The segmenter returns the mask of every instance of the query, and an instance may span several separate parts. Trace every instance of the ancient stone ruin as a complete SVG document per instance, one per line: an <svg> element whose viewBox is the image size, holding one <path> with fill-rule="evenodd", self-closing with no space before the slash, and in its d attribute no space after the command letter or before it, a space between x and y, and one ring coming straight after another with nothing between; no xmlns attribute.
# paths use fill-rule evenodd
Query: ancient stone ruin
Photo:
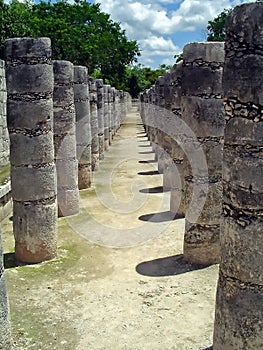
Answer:
<svg viewBox="0 0 263 350"><path fill-rule="evenodd" d="M77 214L79 210L78 172L78 167L76 145L76 117L74 101L74 90L73 86L74 78L74 68L72 63L68 61L53 61L54 79L53 105L54 111L54 139L55 155L57 178L57 190L58 212L58 216L67 216Z"/></svg>
<svg viewBox="0 0 263 350"><path fill-rule="evenodd" d="M192 43L185 46L181 63L176 64L149 89L140 94L140 113L144 127L158 163L158 171L163 174L163 189L170 192L170 210L175 219L185 217L185 232L183 246L184 260L191 264L209 265L220 262L216 301L213 350L253 350L262 348L263 328L263 300L262 185L263 165L262 161L263 83L262 77L263 63L263 5L261 1L236 7L227 18L225 43ZM21 263L37 263L55 258L57 253L57 217L73 215L79 213L79 190L92 186L92 172L97 170L131 105L130 95L88 75L87 67L75 66L69 61L52 61L50 38L16 38L7 40L5 44L5 62L0 61L0 133L1 137L0 160L0 170L9 171L9 155L11 167L11 184L7 181L0 185L1 207L0 218L9 213L13 202L13 229L15 240L15 259ZM4 270L2 241L0 233L0 348L6 350L11 349L9 310Z"/></svg>
<svg viewBox="0 0 263 350"><path fill-rule="evenodd" d="M235 349L261 349L263 344L263 263L262 216L263 200L262 189L263 162L262 158L263 142L263 81L262 77L263 65L263 3L255 3L241 6L234 9L227 19L226 28L225 63L223 78L223 86L225 106L225 115L226 125L224 133L223 182L223 210L221 230L221 260L217 293L214 338L214 350Z"/></svg>
<svg viewBox="0 0 263 350"><path fill-rule="evenodd" d="M224 57L224 43L193 43L185 46L183 54L181 111L183 120L190 126L194 134L194 138L189 135L185 135L187 144L185 157L189 160L184 162L184 199L186 214L184 246L184 253L185 259L193 263L206 264L219 262L220 256L220 246L219 242L222 188L222 162L224 119L222 92L222 76ZM201 152L205 155L206 162L198 162L194 163L193 159L198 159ZM201 204L203 207L199 216L196 212ZM203 204L200 200L205 193L206 198Z"/></svg>
<svg viewBox="0 0 263 350"><path fill-rule="evenodd" d="M83 189L91 187L92 168L91 163L92 163L91 152L91 135L90 112L89 87L88 86L88 72L86 67L82 66L74 66L74 99L76 115L76 122L77 126L76 131L76 143L78 166L78 186L80 190Z"/></svg>
<svg viewBox="0 0 263 350"><path fill-rule="evenodd" d="M164 172L164 187L171 189L171 201L170 208L173 213L185 216L184 258L192 263L205 264L220 262L220 269L217 294L213 350L258 349L262 347L263 330L262 325L263 316L262 257L263 246L260 237L262 230L262 134L262 112L263 85L262 74L263 10L262 3L253 3L236 7L227 18L225 50L222 43L193 43L185 46L183 54L183 62L174 66L165 76L158 79L155 85L140 95L140 111L146 132L158 159L159 173ZM179 114L181 122L187 124L193 132L194 138L181 127L181 123L175 122L176 127L172 138L163 133L164 128L163 119L169 125L171 111L174 115L174 122ZM205 162L201 161L201 152L205 157ZM168 154L170 160L163 161ZM198 158L201 162L192 162ZM173 181L169 180L172 172Z"/></svg>
<svg viewBox="0 0 263 350"><path fill-rule="evenodd" d="M7 91L8 95L7 104L7 119L10 138L10 152L11 174L13 205L13 227L15 239L15 255L17 260L28 263L34 263L54 258L56 254L57 238L57 199L56 176L54 156L53 127L53 91L54 87L53 68L51 57L51 43L49 38L32 39L28 38L8 39L5 44Z"/></svg>

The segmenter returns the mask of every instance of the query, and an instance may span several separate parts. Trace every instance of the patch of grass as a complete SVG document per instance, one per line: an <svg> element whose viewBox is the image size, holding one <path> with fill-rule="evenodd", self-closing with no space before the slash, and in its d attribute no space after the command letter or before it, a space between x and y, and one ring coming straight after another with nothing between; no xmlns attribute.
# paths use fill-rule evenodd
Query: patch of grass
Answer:
<svg viewBox="0 0 263 350"><path fill-rule="evenodd" d="M9 178L10 180L10 166L8 166L1 169L0 167L0 186L5 184L8 180Z"/></svg>

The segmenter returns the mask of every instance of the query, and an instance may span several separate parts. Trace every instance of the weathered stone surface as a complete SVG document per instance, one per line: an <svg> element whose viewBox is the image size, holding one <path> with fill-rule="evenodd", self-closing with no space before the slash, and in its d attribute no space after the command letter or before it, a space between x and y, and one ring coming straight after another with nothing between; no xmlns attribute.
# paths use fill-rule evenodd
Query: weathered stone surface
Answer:
<svg viewBox="0 0 263 350"><path fill-rule="evenodd" d="M113 138L114 134L115 116L115 108L114 104L115 100L115 89L114 87L110 87L109 90L109 107L110 111L109 116L109 141L110 145L111 145Z"/></svg>
<svg viewBox="0 0 263 350"><path fill-rule="evenodd" d="M9 162L9 142L10 144L7 126L6 104L7 96L6 86L5 67L5 62L1 60L0 61L0 141L1 139L0 146L0 165L1 167L6 166L8 166Z"/></svg>
<svg viewBox="0 0 263 350"><path fill-rule="evenodd" d="M18 166L22 164L25 166L28 165L35 165L39 164L43 162L48 163L52 162L54 158L54 148L52 142L52 135L49 134L51 133L39 135L37 138L33 138L27 135L19 134L12 134L11 132L10 137L11 144L10 151L11 155L10 160L13 166Z"/></svg>
<svg viewBox="0 0 263 350"><path fill-rule="evenodd" d="M182 86L182 94L187 96L192 95L201 96L205 95L216 96L222 96L222 83L221 78L223 69L221 68L217 70L213 70L209 67L187 67L187 69L183 69Z"/></svg>
<svg viewBox="0 0 263 350"><path fill-rule="evenodd" d="M185 148L188 162L184 162L184 174L185 178L189 177L194 176L201 178L206 178L211 182L218 181L222 176L222 162L223 142L223 138L206 138L200 141L199 143L197 139L189 139Z"/></svg>
<svg viewBox="0 0 263 350"><path fill-rule="evenodd" d="M104 139L105 150L108 150L109 146L109 98L108 94L109 96L108 88L109 90L109 85L104 85L103 89L104 91L104 133L105 141Z"/></svg>
<svg viewBox="0 0 263 350"><path fill-rule="evenodd" d="M73 64L68 61L53 61L54 73L54 90L53 95L54 117L54 128L55 154L57 178L58 204L58 212L59 216L67 216L79 213L78 192L78 167L76 149L76 118L74 102L74 92L73 87L74 71Z"/></svg>
<svg viewBox="0 0 263 350"><path fill-rule="evenodd" d="M224 160L223 175L225 186L225 190L232 188L230 192L226 191L225 196L231 200L235 206L239 208L254 209L260 209L263 205L263 200L262 196L263 190L262 176L263 172L263 160L262 153L258 152L250 154L249 149L241 147L230 148L226 145L224 148ZM243 157L240 157L241 153Z"/></svg>
<svg viewBox="0 0 263 350"><path fill-rule="evenodd" d="M56 202L56 176L54 160L53 131L53 111L51 105L54 84L53 77L53 69L51 57L51 44L49 38L16 38L5 41L5 47L8 101L7 105L9 134L12 138L11 148L15 153L11 155L11 169L12 191L14 201L13 222L15 241L15 255L17 260L31 263L50 259L56 256L57 237L56 232L56 219L57 215ZM25 151L26 147L31 149L31 145L35 150L39 149L35 154L30 150L26 156ZM47 211L47 202L51 203ZM30 153L32 156L31 163L29 157ZM41 149L44 145L45 151ZM44 157L41 159L41 152ZM19 155L19 147L21 152Z"/></svg>
<svg viewBox="0 0 263 350"><path fill-rule="evenodd" d="M57 134L54 138L54 147L56 156L56 160L62 160L67 159L68 156L72 150L76 149L76 137L75 133L72 133L72 128L70 133L63 134L65 133Z"/></svg>
<svg viewBox="0 0 263 350"><path fill-rule="evenodd" d="M43 94L47 92L52 91L53 86L52 71L52 66L49 64L41 64L31 65L23 64L14 66L7 64L6 74L7 83L10 93L15 94L19 94L23 95L35 93Z"/></svg>
<svg viewBox="0 0 263 350"><path fill-rule="evenodd" d="M75 190L74 185L73 189L68 188L67 191L62 191L58 192L58 202L60 202L61 203L58 209L58 216L67 216L76 214L76 208L79 208L79 193ZM78 169L74 170L75 171Z"/></svg>
<svg viewBox="0 0 263 350"><path fill-rule="evenodd" d="M221 269L224 275L246 282L261 285L263 284L263 258L261 253L263 248L263 240L257 238L262 236L262 221L257 213L258 212L245 212L230 210L224 205L224 210L225 214L222 220L222 230L223 234L221 240L222 247Z"/></svg>
<svg viewBox="0 0 263 350"><path fill-rule="evenodd" d="M98 127L98 119L97 100L97 96L96 79L89 77L90 104L91 132L91 141L92 163L92 170L94 171L98 169L99 163L99 148Z"/></svg>
<svg viewBox="0 0 263 350"><path fill-rule="evenodd" d="M91 155L91 135L90 112L90 107L88 79L88 72L86 67L82 66L74 66L74 99L76 115L76 142L78 165L78 183L79 189L89 188L91 184L91 164L92 160Z"/></svg>
<svg viewBox="0 0 263 350"><path fill-rule="evenodd" d="M235 57L226 58L225 72L224 77L224 94L231 97L232 96L234 97L239 96L239 100L242 102L252 102L258 104L262 104L263 100L263 80L261 68L263 64L263 58L262 56L250 54L250 55L239 57L233 56ZM250 77L253 76L253 79Z"/></svg>
<svg viewBox="0 0 263 350"><path fill-rule="evenodd" d="M221 257L220 273L217 292L213 350L249 350L261 348L263 336L263 294L262 219L263 197L262 176L263 172L262 135L262 74L263 62L262 58L263 26L263 2L242 5L235 8L228 17L226 23L226 56L223 81L225 102L226 120L223 166L223 216L221 228Z"/></svg>
<svg viewBox="0 0 263 350"><path fill-rule="evenodd" d="M240 116L241 117L237 117L231 118L228 122L228 126L225 131L225 135L224 139L227 144L235 146L236 145L244 145L244 146L248 144L253 147L254 146L258 146L262 145L263 141L263 122L258 123L253 120Z"/></svg>
<svg viewBox="0 0 263 350"><path fill-rule="evenodd" d="M184 245L184 258L190 262L203 264L218 263L220 256L220 245L219 238L222 192L222 160L224 123L224 112L222 96L222 78L224 55L224 43L194 43L185 46L182 70L181 109L183 119L190 129L183 142L184 152L188 162L184 162L185 194L186 218Z"/></svg>
<svg viewBox="0 0 263 350"><path fill-rule="evenodd" d="M8 64L12 62L15 63L23 60L25 61L27 60L31 62L36 61L42 61L44 62L51 58L52 54L51 50L50 39L46 37L34 38L24 37L26 38L17 38L11 39L6 41L5 50L5 58Z"/></svg>
<svg viewBox="0 0 263 350"><path fill-rule="evenodd" d="M204 61L210 63L223 63L224 61L224 43L220 42L202 42L200 43L192 43L185 45L183 53L183 57L185 62L187 63L191 63L197 61Z"/></svg>
<svg viewBox="0 0 263 350"><path fill-rule="evenodd" d="M26 262L35 263L55 258L56 254L57 239L55 235L51 234L56 230L57 224L57 206L56 199L54 198L50 200L35 202L18 202L14 200L13 207L14 213L16 213L18 219L14 221L15 251L15 255L17 260Z"/></svg>
<svg viewBox="0 0 263 350"><path fill-rule="evenodd" d="M220 254L220 247L218 243L219 239L219 226L218 224L214 226L210 225L200 225L196 224L194 225L186 220L186 232L184 240L184 259L192 263L197 264L213 264L218 262L218 257Z"/></svg>
<svg viewBox="0 0 263 350"><path fill-rule="evenodd" d="M215 316L216 320L216 325L214 333L214 349L234 350L238 349L242 350L253 349L260 349L262 346L262 335L263 331L262 327L263 311L262 307L263 303L263 291L262 286L244 283L238 280L229 278L221 273L220 273L217 292L217 305L216 312Z"/></svg>
<svg viewBox="0 0 263 350"><path fill-rule="evenodd" d="M194 96L183 96L181 99L181 109L184 116L184 120L190 127L196 137L203 137L201 138L210 137L219 137L224 135L224 128L225 124L224 119L224 107L221 99L206 99Z"/></svg>
<svg viewBox="0 0 263 350"><path fill-rule="evenodd" d="M22 202L25 201L37 201L55 197L57 192L54 184L56 184L56 177L55 166L52 162L51 164L45 164L45 166L36 167L30 166L22 166L16 167L12 165L11 171L12 187L12 195L14 200Z"/></svg>
<svg viewBox="0 0 263 350"><path fill-rule="evenodd" d="M220 205L222 201L222 185L221 181L217 181L214 183L201 182L197 182L185 181L185 196L184 198L185 204L189 209L186 218L194 225L203 225L207 227L210 225L219 225L221 217L221 213L222 209ZM188 195L191 194L191 196Z"/></svg>
<svg viewBox="0 0 263 350"><path fill-rule="evenodd" d="M98 128L99 148L99 158L100 160L104 159L104 148L105 150L104 143L104 97L103 84L103 80L101 79L96 79L97 95L97 99L98 119Z"/></svg>
<svg viewBox="0 0 263 350"><path fill-rule="evenodd" d="M8 100L8 128L12 130L13 129L25 129L24 132L29 134L32 133L38 133L42 130L51 130L53 126L53 101L51 97L50 98L37 100L28 101L18 100Z"/></svg>

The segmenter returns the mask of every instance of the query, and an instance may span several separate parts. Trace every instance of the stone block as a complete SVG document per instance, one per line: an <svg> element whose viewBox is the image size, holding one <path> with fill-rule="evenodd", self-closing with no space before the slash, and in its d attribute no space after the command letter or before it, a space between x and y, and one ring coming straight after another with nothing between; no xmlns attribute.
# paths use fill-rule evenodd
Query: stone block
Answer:
<svg viewBox="0 0 263 350"><path fill-rule="evenodd" d="M45 260L49 260L56 257L56 252L57 240L56 236L52 234L56 230L57 222L57 204L55 198L53 201L47 204L39 203L39 204L27 202L18 202L14 201L13 206L16 214L13 218L13 227L15 239L15 256L18 261L29 263L37 263Z"/></svg>
<svg viewBox="0 0 263 350"><path fill-rule="evenodd" d="M10 150L10 161L12 166L26 166L43 164L48 163L53 163L54 158L53 135L50 131L48 134L43 134L36 137L31 137L27 135L19 134L10 134L10 139L11 143Z"/></svg>
<svg viewBox="0 0 263 350"><path fill-rule="evenodd" d="M52 164L34 167L30 166L16 167L11 168L12 194L14 200L17 201L24 202L37 201L45 199L52 198L56 196L56 179L55 166L56 165Z"/></svg>
<svg viewBox="0 0 263 350"><path fill-rule="evenodd" d="M190 43L184 46L183 53L183 59L186 63L190 63L195 61L197 60L201 60L207 62L218 62L223 63L224 61L224 43L222 42L197 42L193 43Z"/></svg>

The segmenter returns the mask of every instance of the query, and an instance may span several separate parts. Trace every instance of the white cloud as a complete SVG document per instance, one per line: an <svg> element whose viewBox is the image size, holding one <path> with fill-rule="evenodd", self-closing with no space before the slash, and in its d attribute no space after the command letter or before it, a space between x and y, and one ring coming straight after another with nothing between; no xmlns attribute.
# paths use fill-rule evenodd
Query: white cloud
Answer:
<svg viewBox="0 0 263 350"><path fill-rule="evenodd" d="M142 51L142 59L139 61L145 64L154 60L153 57L157 55L160 59L159 62L163 62L167 56L172 57L182 51L182 47L180 48L176 44L174 39L177 32L190 32L199 31L199 33L206 28L208 21L215 17L226 8L232 7L245 1L242 0L158 0L154 1L146 0L128 0L124 3L123 0L94 0L101 3L101 9L110 14L113 20L121 23L122 28L126 30L126 34L130 39L137 40Z"/></svg>

